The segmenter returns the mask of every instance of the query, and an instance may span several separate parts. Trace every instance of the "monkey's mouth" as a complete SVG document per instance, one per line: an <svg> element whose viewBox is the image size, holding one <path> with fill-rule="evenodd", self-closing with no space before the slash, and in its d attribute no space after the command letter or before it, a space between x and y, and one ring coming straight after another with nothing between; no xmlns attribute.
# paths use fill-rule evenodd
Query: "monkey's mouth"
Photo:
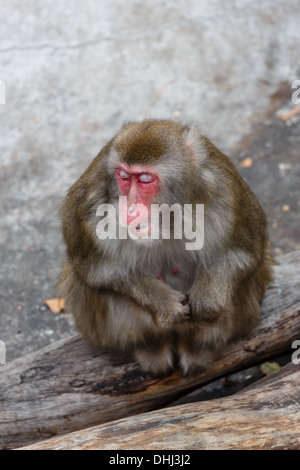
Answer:
<svg viewBox="0 0 300 470"><path fill-rule="evenodd" d="M145 239L149 238L149 236L151 232L151 227L148 223L140 224L140 223L136 225L130 225L128 226L128 230L134 235L139 238L145 238Z"/></svg>
<svg viewBox="0 0 300 470"><path fill-rule="evenodd" d="M129 225L129 229L135 231L139 231L148 230L150 228L149 224L140 224L136 225L132 225L134 226Z"/></svg>
<svg viewBox="0 0 300 470"><path fill-rule="evenodd" d="M142 231L149 228L149 224L142 224L144 225L138 224L135 228L134 226L134 230L138 231Z"/></svg>

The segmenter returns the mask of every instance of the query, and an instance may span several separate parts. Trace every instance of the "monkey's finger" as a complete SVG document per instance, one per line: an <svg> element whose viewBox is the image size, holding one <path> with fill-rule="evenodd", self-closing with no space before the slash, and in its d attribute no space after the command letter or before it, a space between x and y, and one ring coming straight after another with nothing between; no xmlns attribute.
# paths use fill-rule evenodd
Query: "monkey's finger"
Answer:
<svg viewBox="0 0 300 470"><path fill-rule="evenodd" d="M192 317L192 313L190 307L189 303L188 305L187 303L185 306L184 304L183 313L183 318L186 319L186 320L191 318Z"/></svg>
<svg viewBox="0 0 300 470"><path fill-rule="evenodd" d="M180 303L183 305L187 305L189 304L189 300L188 295L184 294L182 294L180 298Z"/></svg>

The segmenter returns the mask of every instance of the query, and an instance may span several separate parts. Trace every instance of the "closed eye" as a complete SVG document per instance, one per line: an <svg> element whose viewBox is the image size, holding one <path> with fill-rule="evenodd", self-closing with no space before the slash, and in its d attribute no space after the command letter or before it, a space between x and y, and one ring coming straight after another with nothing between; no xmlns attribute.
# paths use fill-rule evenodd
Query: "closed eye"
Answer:
<svg viewBox="0 0 300 470"><path fill-rule="evenodd" d="M153 177L152 175L146 173L142 173L144 174L139 175L139 181L143 182L141 183L147 183L145 184L152 182L154 178Z"/></svg>
<svg viewBox="0 0 300 470"><path fill-rule="evenodd" d="M123 170L120 170L119 172L119 176L123 179L127 179L129 178L129 174Z"/></svg>

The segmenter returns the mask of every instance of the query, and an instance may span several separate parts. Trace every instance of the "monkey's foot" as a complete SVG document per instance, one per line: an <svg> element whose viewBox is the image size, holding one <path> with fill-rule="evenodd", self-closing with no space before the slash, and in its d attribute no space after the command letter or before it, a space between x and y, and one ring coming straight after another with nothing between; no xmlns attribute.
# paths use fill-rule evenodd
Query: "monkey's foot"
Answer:
<svg viewBox="0 0 300 470"><path fill-rule="evenodd" d="M179 357L178 362L181 372L184 376L200 374L209 368L213 362L214 356L212 352L207 350L201 350L189 351L182 348L179 353Z"/></svg>
<svg viewBox="0 0 300 470"><path fill-rule="evenodd" d="M155 350L150 350L146 347L144 348L140 347L135 350L135 357L144 371L151 372L157 375L165 375L173 369L173 356L172 351L169 346Z"/></svg>

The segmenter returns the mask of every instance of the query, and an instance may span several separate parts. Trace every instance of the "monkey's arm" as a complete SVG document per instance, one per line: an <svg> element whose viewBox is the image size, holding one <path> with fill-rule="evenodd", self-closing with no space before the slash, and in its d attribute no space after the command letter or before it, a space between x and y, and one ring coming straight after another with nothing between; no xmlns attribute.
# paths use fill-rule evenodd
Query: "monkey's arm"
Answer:
<svg viewBox="0 0 300 470"><path fill-rule="evenodd" d="M81 188L76 185L67 198L62 208L63 233L68 249L68 261L72 270L83 283L92 288L120 293L130 298L139 306L145 310L145 314L150 314L157 325L164 327L186 320L190 315L189 307L186 303L186 295L174 289L152 276L148 275L127 266L120 266L120 262L117 256L109 256L104 254L98 241L95 237L96 230L94 218L90 226L84 214L89 213L85 205L86 195L82 189L84 196L83 202L79 199ZM76 206L76 211L72 210L72 206Z"/></svg>
<svg viewBox="0 0 300 470"><path fill-rule="evenodd" d="M208 323L215 322L221 316L229 311L233 305L233 298L236 293L237 286L248 276L255 271L256 267L254 258L241 249L229 250L220 256L207 266L201 266L193 284L188 293L189 301L193 320Z"/></svg>
<svg viewBox="0 0 300 470"><path fill-rule="evenodd" d="M156 278L149 275L131 274L111 260L107 261L101 258L99 262L92 262L88 263L87 267L83 272L83 268L79 269L75 266L75 270L84 283L91 287L108 291L117 292L131 298L136 304L151 314L154 321L159 327L168 327L175 323L179 323L190 318L190 310L188 305L186 305L186 295L170 287Z"/></svg>

